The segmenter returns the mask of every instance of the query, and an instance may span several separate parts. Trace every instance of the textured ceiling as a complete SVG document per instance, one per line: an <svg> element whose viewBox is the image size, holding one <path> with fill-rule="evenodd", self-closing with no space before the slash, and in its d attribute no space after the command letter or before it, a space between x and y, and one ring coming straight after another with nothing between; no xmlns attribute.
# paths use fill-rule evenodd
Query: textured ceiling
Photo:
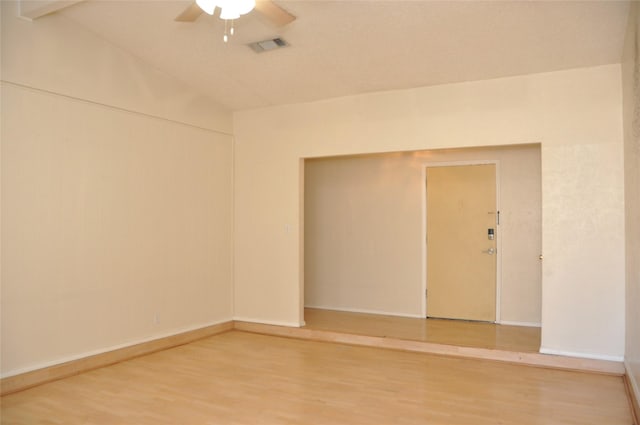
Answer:
<svg viewBox="0 0 640 425"><path fill-rule="evenodd" d="M203 15L194 23L180 23L173 20L189 3L184 1L99 1L88 0L59 12L163 71L208 94L222 105L232 110L308 101L362 93L484 79L620 62L629 3L613 1L550 1L371 1L275 0L279 5L297 16L297 20L284 28L275 28L254 12L236 21L236 34L227 45L221 41L225 23L214 16ZM291 46L280 50L256 54L244 44L281 35Z"/></svg>

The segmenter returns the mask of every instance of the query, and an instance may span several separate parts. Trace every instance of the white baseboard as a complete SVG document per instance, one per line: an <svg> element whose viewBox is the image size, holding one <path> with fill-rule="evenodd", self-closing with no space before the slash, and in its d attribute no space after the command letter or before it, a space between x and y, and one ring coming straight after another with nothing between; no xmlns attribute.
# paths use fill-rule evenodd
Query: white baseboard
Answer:
<svg viewBox="0 0 640 425"><path fill-rule="evenodd" d="M39 363L8 371L0 375L0 379L8 378L14 376L59 365L66 363L109 352L165 338L200 329L233 321L229 318L176 329L170 331L157 334L146 338L138 339L124 343L63 357L53 360Z"/></svg>
<svg viewBox="0 0 640 425"><path fill-rule="evenodd" d="M502 325L516 326L531 327L541 327L541 323L539 322L530 322L510 321L502 320L498 322L498 323Z"/></svg>
<svg viewBox="0 0 640 425"><path fill-rule="evenodd" d="M419 314L413 314L393 312L376 310L365 309L349 308L345 308L329 306L305 305L305 308L318 309L336 311L358 313L370 314L392 316L402 317L419 318L426 318Z"/></svg>
<svg viewBox="0 0 640 425"><path fill-rule="evenodd" d="M575 352L560 350L552 349L541 347L539 352L543 354L556 355L570 357L583 358L587 359L602 360L618 362L623 362L623 356L616 356L606 355L587 353Z"/></svg>
<svg viewBox="0 0 640 425"><path fill-rule="evenodd" d="M254 323L269 325L281 326L292 327L301 327L305 325L305 321L299 322L280 321L274 320L264 319L249 317L236 316L232 319L235 321Z"/></svg>
<svg viewBox="0 0 640 425"><path fill-rule="evenodd" d="M636 376L632 373L630 364L625 360L624 362L626 373L627 378L631 385L636 400L640 403L640 383L636 381L635 377Z"/></svg>

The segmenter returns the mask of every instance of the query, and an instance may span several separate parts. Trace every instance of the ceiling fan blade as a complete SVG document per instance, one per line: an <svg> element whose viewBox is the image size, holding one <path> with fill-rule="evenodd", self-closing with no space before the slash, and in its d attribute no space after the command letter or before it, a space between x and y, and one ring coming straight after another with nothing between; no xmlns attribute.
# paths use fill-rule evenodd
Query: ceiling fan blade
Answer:
<svg viewBox="0 0 640 425"><path fill-rule="evenodd" d="M175 18L175 21L184 22L192 22L196 20L204 11L194 2L186 8L185 8L183 12Z"/></svg>
<svg viewBox="0 0 640 425"><path fill-rule="evenodd" d="M268 19L275 25L279 27L286 25L290 23L297 18L270 0L256 0L256 4L255 9L263 15Z"/></svg>

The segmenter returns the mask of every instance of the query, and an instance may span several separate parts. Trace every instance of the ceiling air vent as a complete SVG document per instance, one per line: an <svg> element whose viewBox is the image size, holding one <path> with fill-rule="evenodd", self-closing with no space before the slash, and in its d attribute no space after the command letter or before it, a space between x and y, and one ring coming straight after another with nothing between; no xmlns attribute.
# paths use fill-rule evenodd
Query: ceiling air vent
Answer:
<svg viewBox="0 0 640 425"><path fill-rule="evenodd" d="M288 46L287 42L281 38L276 38L255 42L248 44L248 45L255 53L260 53L277 49L282 48Z"/></svg>

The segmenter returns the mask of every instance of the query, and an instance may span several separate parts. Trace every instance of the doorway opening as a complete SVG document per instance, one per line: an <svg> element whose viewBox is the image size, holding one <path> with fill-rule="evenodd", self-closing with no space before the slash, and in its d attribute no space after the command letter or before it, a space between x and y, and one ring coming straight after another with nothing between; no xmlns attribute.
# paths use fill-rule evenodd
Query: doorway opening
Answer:
<svg viewBox="0 0 640 425"><path fill-rule="evenodd" d="M541 179L540 144L497 147L432 150L305 159L304 169L304 289L305 323L314 327L314 320L326 312L343 313L360 324L359 314L373 324L374 319L397 318L403 323L400 327L404 329L418 329L430 314L425 296L432 296L427 280L427 194L425 186L427 169L454 164L496 164L496 203L500 205L500 227L485 225L482 231L484 241L489 241L489 228L494 230L496 285L494 291L494 322L503 325L517 325L538 332L538 345L541 308ZM503 327L489 332L495 335L507 329ZM405 319L418 319L415 325L404 322ZM354 332L367 326L354 325ZM495 220L498 211L497 206L493 211ZM334 321L347 320L343 316ZM323 328L331 330L330 323Z"/></svg>

